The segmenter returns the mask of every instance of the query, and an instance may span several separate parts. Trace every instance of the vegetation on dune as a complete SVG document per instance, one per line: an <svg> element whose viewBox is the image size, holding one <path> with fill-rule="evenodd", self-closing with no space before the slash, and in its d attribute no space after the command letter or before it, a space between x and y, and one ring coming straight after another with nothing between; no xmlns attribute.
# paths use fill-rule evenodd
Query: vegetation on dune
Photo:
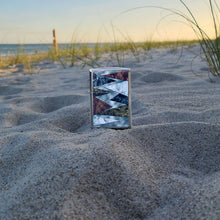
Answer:
<svg viewBox="0 0 220 220"><path fill-rule="evenodd" d="M208 0L209 7L210 13L212 20L213 26L211 27L214 33L214 37L212 37L208 34L206 30L204 30L195 15L187 4L183 0L179 0L179 1L183 6L186 11L186 13L178 10L157 6L144 6L131 9L122 12L122 14L127 13L130 11L146 8L154 8L164 10L169 12L173 15L176 15L184 19L187 24L191 27L195 34L201 47L203 54L208 65L210 69L210 71L213 76L220 77L220 23L219 19L220 13L220 6L217 2L216 0Z"/></svg>
<svg viewBox="0 0 220 220"><path fill-rule="evenodd" d="M139 50L146 51L152 49L152 48L167 47L171 48L186 44L191 44L195 41L188 42L190 41L165 42L152 42L148 41L140 43L135 43L131 40L126 42L117 42L106 44L102 44L97 42L93 48L91 48L86 44L79 46L76 43L68 45L66 48L61 49L57 52L51 47L48 51L48 53L44 53L26 54L23 52L22 47L17 51L15 55L9 54L5 56L0 56L0 69L5 68L19 64L23 64L23 68L27 70L27 72L32 73L37 62L43 60L47 60L48 62L52 62L59 61L65 69L68 66L72 67L76 64L77 60L83 67L87 66L92 67L98 67L100 66L99 62L104 52L105 53L109 53L111 58L115 58L117 66L124 66L124 58L125 52L130 51L138 62L138 57L140 53Z"/></svg>
<svg viewBox="0 0 220 220"><path fill-rule="evenodd" d="M214 33L214 39L208 34L206 30L203 29L195 15L193 13L189 6L183 0L179 0L182 5L183 5L185 9L187 14L184 13L177 10L165 9L173 13L174 14L179 16L183 18L187 22L194 32L199 41L200 45L206 61L210 69L210 71L213 76L217 76L220 77L220 23L218 19L220 14L220 8L216 0L208 0L210 12L210 14L212 18L212 22L213 24L212 29Z"/></svg>
<svg viewBox="0 0 220 220"><path fill-rule="evenodd" d="M12 55L2 56L0 54L0 69L6 68L12 66L19 64L22 64L24 69L28 70L27 71L27 72L32 73L34 68L34 64L37 60L38 61L49 58L48 57L48 54L43 53L37 54L31 54L17 53L16 55Z"/></svg>
<svg viewBox="0 0 220 220"><path fill-rule="evenodd" d="M60 62L64 68L68 67L73 67L77 63L83 67L87 66L92 68L100 66L100 60L104 53L108 53L112 60L115 60L115 63L109 63L109 65L115 65L121 67L125 65L124 61L124 57L127 51L133 55L137 62L139 62L139 55L142 53L147 53L150 49L163 47L164 48L169 48L174 51L178 47L184 45L191 45L199 42L196 41L177 41L157 42L149 41L134 43L129 37L126 42L118 42L108 43L102 44L97 42L93 48L92 48L85 44L80 46L75 43L69 45L65 48L59 49L57 53L52 47L48 50L48 53L25 54L21 48L15 55L0 56L0 68L7 68L18 64L22 64L24 69L29 73L33 73L35 69L37 62L43 60L47 60L47 62Z"/></svg>
<svg viewBox="0 0 220 220"><path fill-rule="evenodd" d="M185 19L189 23L199 40L200 45L202 49L206 61L209 66L211 73L215 76L216 76L220 77L220 24L218 19L220 14L220 8L218 4L215 0L209 0L209 4L213 25L213 30L215 34L214 39L211 39L211 38L207 33L201 26L190 9L183 0L180 0L181 4L183 4L183 5L188 13L188 15L184 15L183 13L175 12L177 14Z"/></svg>

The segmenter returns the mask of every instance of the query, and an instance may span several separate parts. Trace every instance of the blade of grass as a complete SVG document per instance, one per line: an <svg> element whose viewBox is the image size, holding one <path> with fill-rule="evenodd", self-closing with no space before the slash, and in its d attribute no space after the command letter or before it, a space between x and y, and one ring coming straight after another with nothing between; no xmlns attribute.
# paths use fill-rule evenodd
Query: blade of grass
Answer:
<svg viewBox="0 0 220 220"><path fill-rule="evenodd" d="M206 32L202 29L193 13L187 5L183 0L179 0L179 1L184 7L185 8L188 15L178 10L157 6L143 6L134 8L124 11L118 15L118 16L129 12L135 10L146 8L155 8L163 10L170 12L175 15L177 15L187 21L192 29L199 40L199 42L207 63L213 76L217 76L220 77L220 53L219 36L217 25L217 19L218 17L215 12L213 6L213 1L209 0L209 6L210 6L213 23L213 27L215 32L215 38L214 40L210 38ZM218 11L219 12L220 12L219 7L216 1L214 0L214 3Z"/></svg>

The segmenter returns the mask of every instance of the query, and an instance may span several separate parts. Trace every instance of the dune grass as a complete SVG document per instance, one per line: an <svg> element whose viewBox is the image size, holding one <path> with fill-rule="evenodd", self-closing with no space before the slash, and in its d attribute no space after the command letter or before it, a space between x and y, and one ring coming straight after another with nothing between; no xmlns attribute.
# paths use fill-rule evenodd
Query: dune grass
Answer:
<svg viewBox="0 0 220 220"><path fill-rule="evenodd" d="M22 64L24 69L29 73L32 73L34 68L34 63L38 61L43 60L48 58L48 54L43 53L37 54L28 54L17 52L17 54L13 55L1 56L0 54L0 69L7 68L18 64Z"/></svg>
<svg viewBox="0 0 220 220"><path fill-rule="evenodd" d="M198 20L188 5L183 0L179 0L182 5L183 5L185 9L187 14L184 13L177 10L165 9L173 13L174 14L179 16L183 18L187 22L194 32L199 41L200 45L206 61L210 69L210 71L213 76L220 77L220 23L218 19L220 15L220 8L216 0L208 0L210 12L212 19L213 26L211 27L214 33L214 38L210 37L207 31L202 28Z"/></svg>
<svg viewBox="0 0 220 220"><path fill-rule="evenodd" d="M203 29L200 23L190 8L185 2L184 0L179 0L179 1L183 6L186 11L186 13L178 10L157 6L142 6L135 8L130 9L125 11L120 14L124 14L130 11L146 8L154 8L164 10L169 12L173 15L176 15L184 19L187 24L191 27L195 34L201 47L203 54L205 58L204 58L210 69L210 71L213 76L220 77L220 23L219 19L220 15L220 6L217 2L216 0L208 0L209 8L212 19L213 26L211 27L214 33L214 37L212 37L208 34L206 30Z"/></svg>
<svg viewBox="0 0 220 220"><path fill-rule="evenodd" d="M108 65L121 67L125 66L124 57L127 52L131 53L137 62L139 62L139 55L142 53L146 54L150 49L155 48L169 48L174 51L177 47L185 45L191 45L197 43L197 41L170 41L158 42L148 41L136 43L131 40L131 38L127 37L125 42L120 42L116 41L112 43L106 43L104 44L97 42L93 48L90 48L88 44L83 44L77 45L77 43L72 43L68 45L67 44L66 48L59 49L57 53L53 48L49 48L48 53L25 54L21 48L15 55L0 56L0 68L10 68L10 67L18 64L22 64L24 69L29 73L33 73L35 69L35 64L39 61L43 60L47 60L47 62L59 62L62 64L63 68L72 67L76 64L81 64L82 67L100 67L100 59L102 58L103 54L108 53L112 59L110 64Z"/></svg>
<svg viewBox="0 0 220 220"><path fill-rule="evenodd" d="M216 1L214 0L209 0L209 4L213 25L213 30L215 34L214 39L213 39L208 35L206 31L201 28L201 26L190 9L183 0L180 0L181 4L183 4L183 5L188 13L188 15L184 15L183 13L175 12L176 13L180 16L184 18L190 25L194 31L199 40L200 45L202 49L206 61L210 68L211 73L215 76L216 76L220 77L220 24L218 19L220 14L220 9Z"/></svg>

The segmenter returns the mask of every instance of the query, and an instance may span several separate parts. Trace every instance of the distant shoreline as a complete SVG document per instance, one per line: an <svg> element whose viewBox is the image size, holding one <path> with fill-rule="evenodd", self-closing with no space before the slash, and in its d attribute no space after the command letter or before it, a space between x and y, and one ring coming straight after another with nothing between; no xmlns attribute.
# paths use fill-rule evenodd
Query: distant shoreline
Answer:
<svg viewBox="0 0 220 220"><path fill-rule="evenodd" d="M61 62L64 67L69 63L70 66L74 66L77 60L83 63L92 67L99 65L98 61L102 56L103 53L108 52L113 56L116 56L118 61L118 66L123 65L123 58L125 53L131 52L137 61L140 54L147 54L150 49L157 48L168 48L174 52L178 47L186 46L191 47L199 42L195 40L192 41L171 41L155 42L151 41L141 42L136 43L131 41L125 42L103 43L80 43L58 44L58 51L54 50L53 45L51 44L0 44L0 69L10 66L13 66L19 64L23 64L30 69L32 69L36 61L40 61L46 59L50 59L52 62L57 61Z"/></svg>
<svg viewBox="0 0 220 220"><path fill-rule="evenodd" d="M49 49L53 48L53 44L51 43L38 43L18 44L12 43L14 44L0 44L0 56L8 56L20 54L29 54L44 53L48 53ZM86 46L92 49L98 44L100 47L108 45L121 44L125 44L129 42L106 42L86 43L76 43L72 42L74 43L58 43L58 48L62 49L66 49L70 47L72 45L76 46L78 49L83 46ZM147 43L151 43L155 45L157 45L157 44L161 46L166 45L171 45L179 43L182 44L187 44L198 43L198 40L185 40L181 41L163 41L159 42L155 41L143 42L131 42L137 45Z"/></svg>

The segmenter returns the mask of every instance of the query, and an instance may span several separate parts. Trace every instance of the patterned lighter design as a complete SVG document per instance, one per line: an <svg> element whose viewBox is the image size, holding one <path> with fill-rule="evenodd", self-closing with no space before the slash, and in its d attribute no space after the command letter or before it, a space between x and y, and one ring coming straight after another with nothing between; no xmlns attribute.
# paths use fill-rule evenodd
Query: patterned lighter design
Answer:
<svg viewBox="0 0 220 220"><path fill-rule="evenodd" d="M90 79L91 101L91 127L121 128L131 128L131 114L130 81L130 68L122 68L110 67L108 68L102 68L90 69Z"/></svg>

